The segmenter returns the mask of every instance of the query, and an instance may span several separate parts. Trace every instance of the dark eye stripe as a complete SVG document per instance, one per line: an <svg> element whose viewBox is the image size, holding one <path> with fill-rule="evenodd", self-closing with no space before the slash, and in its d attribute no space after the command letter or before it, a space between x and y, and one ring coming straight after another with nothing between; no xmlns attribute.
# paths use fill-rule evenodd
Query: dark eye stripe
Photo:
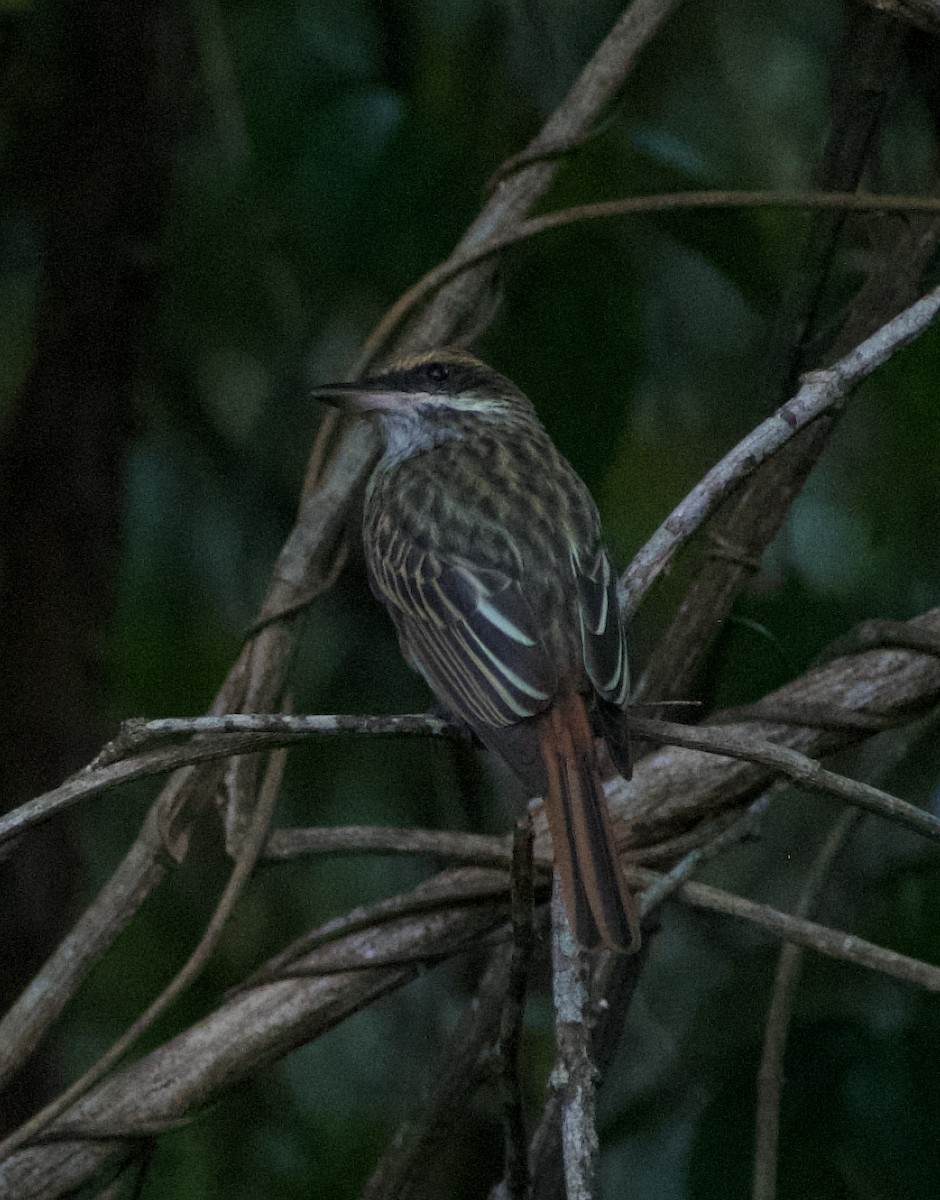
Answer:
<svg viewBox="0 0 940 1200"><path fill-rule="evenodd" d="M435 382L442 382L448 378L450 373L450 369L446 364L438 362L433 362L425 368L428 378Z"/></svg>

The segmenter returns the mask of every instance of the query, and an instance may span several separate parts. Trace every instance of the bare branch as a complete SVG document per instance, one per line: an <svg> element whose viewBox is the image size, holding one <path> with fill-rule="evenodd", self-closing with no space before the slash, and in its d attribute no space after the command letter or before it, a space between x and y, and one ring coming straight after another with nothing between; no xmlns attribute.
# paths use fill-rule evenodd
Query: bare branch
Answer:
<svg viewBox="0 0 940 1200"><path fill-rule="evenodd" d="M372 736L402 736L453 735L457 732L451 721L429 714L416 714L369 716L228 713L218 716L125 721L116 739L106 747L92 766L125 758L142 745L163 739L196 736L235 734L242 735L284 733L293 741L314 735L364 734ZM271 744L258 742L255 749L267 749Z"/></svg>
<svg viewBox="0 0 940 1200"><path fill-rule="evenodd" d="M277 829L270 832L263 856L266 861L277 861L312 855L340 853L344 854L413 855L444 864L509 867L512 853L508 838L455 832L382 826L332 827Z"/></svg>
<svg viewBox="0 0 940 1200"><path fill-rule="evenodd" d="M724 760L699 750L664 747L637 762L631 783L612 780L606 792L615 819L625 822L633 850L684 835L715 816L750 801L767 786L769 770L757 764ZM934 655L914 651L889 649L865 651L820 665L767 697L784 710L791 704L823 705L829 710L880 718L883 723L903 714L910 720L934 706L940 696L940 663ZM757 737L818 758L855 744L872 735L851 728L823 729L781 723L755 723L721 726L720 736ZM910 627L933 632L940 630L940 608L913 620ZM682 738L695 736L695 728L684 727Z"/></svg>
<svg viewBox="0 0 940 1200"><path fill-rule="evenodd" d="M839 418L835 410L801 432L729 497L708 525L700 563L670 623L649 656L635 695L665 698L689 695L696 667L739 594L759 568L761 556L781 528L793 502L830 439ZM882 246L868 259L866 275L835 334L820 307L826 284L836 270L840 233L847 223L847 211L818 211L809 223L796 269L776 311L761 374L768 405L774 408L793 391L799 370L830 364L917 298L940 235L940 220L929 215L890 223L890 236L882 222ZM878 170L882 120L904 70L904 30L894 22L862 9L847 13L830 71L831 121L814 175L816 186L830 192L855 192L869 169Z"/></svg>
<svg viewBox="0 0 940 1200"><path fill-rule="evenodd" d="M786 940L813 950L828 957L862 966L919 986L932 993L940 993L940 967L882 948L855 936L796 917L785 914L775 909L697 882L687 882L677 891L676 897L692 907L745 920ZM654 884L660 876L641 868L631 868L627 877L648 884Z"/></svg>
<svg viewBox="0 0 940 1200"><path fill-rule="evenodd" d="M759 826L758 805L752 805L743 815L719 831L701 846L690 851L670 870L657 878L655 882L644 890L640 897L640 907L643 918L676 893L698 868L743 841L755 837Z"/></svg>
<svg viewBox="0 0 940 1200"><path fill-rule="evenodd" d="M25 1147L0 1162L0 1193L26 1197L47 1194L49 1180L65 1191L126 1152L123 1141L178 1124L235 1082L298 1045L321 1035L347 1016L414 978L428 958L443 958L502 923L508 901L507 873L466 870L444 873L414 891L429 903L422 915L397 917L322 946L295 965L300 976L265 983L239 994L191 1028L98 1085L48 1130L44 1144ZM739 918L833 958L863 966L940 993L940 969L857 938L696 883L684 883L675 898L696 908ZM628 881L647 888L661 876L640 868L629 868ZM374 966L376 956L399 958L394 966ZM473 903L460 902L465 894Z"/></svg>
<svg viewBox="0 0 940 1200"><path fill-rule="evenodd" d="M591 1055L591 1013L588 958L575 944L570 928L559 875L555 872L552 901L552 991L555 1013L556 1057L550 1080L551 1089L557 1096L560 1113L561 1148L567 1200L591 1200L599 1146L596 1127L596 1099L597 1071Z"/></svg>
<svg viewBox="0 0 940 1200"><path fill-rule="evenodd" d="M893 318L829 368L809 373L797 393L728 453L678 505L634 559L618 584L618 594L625 617L630 619L658 576L667 568L678 548L695 532L729 492L802 429L828 410L839 406L858 383L883 364L899 349L911 343L930 326L940 309L940 287L936 288Z"/></svg>
<svg viewBox="0 0 940 1200"><path fill-rule="evenodd" d="M510 948L508 943L494 952L471 1002L466 1007L456 1027L429 1068L427 1092L416 1107L401 1124L362 1192L359 1200L410 1200L421 1177L427 1174L428 1158L445 1136L461 1125L469 1099L482 1083L489 1079L492 1050L501 1019L510 970Z"/></svg>
<svg viewBox="0 0 940 1200"><path fill-rule="evenodd" d="M283 714L232 713L216 716L125 721L117 738L106 746L90 764L63 784L0 817L0 845L79 802L100 792L130 781L192 765L286 746L317 736L352 734L375 736L464 736L454 724L428 714L386 716L295 716ZM185 745L154 750L128 757L140 746L162 739L191 735L197 739Z"/></svg>
<svg viewBox="0 0 940 1200"><path fill-rule="evenodd" d="M774 1200L776 1192L776 1173L779 1121L779 1108L783 1082L783 1060L792 1009L802 965L803 948L789 941L781 950L774 982L771 1005L768 1015L760 1067L758 1072L754 1171L752 1200ZM815 913L835 860L858 825L862 814L856 810L848 810L837 818L805 881L795 916L805 918Z"/></svg>
<svg viewBox="0 0 940 1200"><path fill-rule="evenodd" d="M762 767L740 762L734 767L722 759L691 750L662 750L639 764L631 786L616 782L608 789L616 818L630 821L632 846L653 845L680 835L762 785ZM825 703L828 707L888 717L895 713L909 713L940 692L940 665L932 654L891 649L867 651L825 664L775 694L779 703ZM0 1026L0 1043L3 1065L12 1070L28 1051L51 1013L63 1002L64 992L56 975L43 974ZM164 832L152 814L143 836L147 838L139 860L132 860L127 876L119 872L101 900L120 914L132 911L138 902L141 871L163 861ZM783 740L803 750L829 751L857 740L862 734L850 731L820 732L808 728L759 726L738 730L722 727L721 736L734 733ZM112 925L100 926L92 917L76 931L83 948L99 946L112 935ZM911 630L935 633L940 629L940 611L912 621ZM394 956L401 948L383 942L383 951ZM858 681L865 680L865 689L859 690ZM682 737L695 734L687 729Z"/></svg>
<svg viewBox="0 0 940 1200"><path fill-rule="evenodd" d="M639 762L631 784L613 781L607 791L615 819L630 828L630 858L643 849L667 843L679 849L685 836L767 786L767 768L750 763L735 762L693 750L668 747ZM780 704L820 703L831 709L886 718L915 711L940 694L940 664L933 655L907 649L868 650L822 665L773 695ZM148 871L161 877L166 868L166 827L160 808L151 813L130 857L74 931L76 960L99 953L135 910L154 881ZM73 963L67 958L68 941L61 959L57 956L0 1023L0 1070L13 1071L64 1003L73 985ZM720 736L741 736L787 743L803 752L827 753L858 741L865 734L852 730L820 731L805 727L751 724L740 729L722 726ZM940 629L940 609L908 623L912 631L936 634ZM547 856L547 836L542 829L537 854L541 859ZM391 955L400 952L394 944L382 947ZM695 731L685 728L682 736L695 737Z"/></svg>
<svg viewBox="0 0 940 1200"><path fill-rule="evenodd" d="M768 208L852 212L940 213L940 198L933 196L916 196L833 191L706 190L659 193L584 204L529 218L458 256L457 251L433 268L407 290L386 313L371 335L367 347L372 359L416 309L441 289L465 273L522 243L571 225L597 220L690 210L751 209Z"/></svg>
<svg viewBox="0 0 940 1200"><path fill-rule="evenodd" d="M629 1006L628 999L638 986L649 949L648 940L637 954L627 956L600 951L593 956L591 979L591 1011L594 1016L590 1055L601 1074L612 1066L621 1042L625 1024L620 1016ZM566 1200L561 1134L563 1095L553 1090L546 1099L539 1122L531 1138L529 1157L533 1196L541 1200ZM504 1188L500 1185L490 1191L490 1200L506 1200ZM612 1006L607 999L612 996L617 1001Z"/></svg>
<svg viewBox="0 0 940 1200"><path fill-rule="evenodd" d="M134 1044L170 1007L188 988L203 970L229 919L259 858L270 823L286 763L286 752L278 749L272 756L248 833L223 893L199 943L175 977L122 1036L81 1076L52 1102L22 1125L0 1145L0 1159L13 1153L16 1149L32 1140L108 1073L128 1052Z"/></svg>
<svg viewBox="0 0 940 1200"><path fill-rule="evenodd" d="M898 823L933 840L940 840L940 818L870 785L827 770L817 761L788 747L766 742L755 742L746 733L725 735L725 727L693 727L645 718L631 718L631 728L646 738L659 742L667 741L679 745L773 767L801 786L836 796L860 808Z"/></svg>
<svg viewBox="0 0 940 1200"><path fill-rule="evenodd" d="M452 872L415 890L435 906L418 917L403 917L346 937L317 950L299 965L314 974L264 984L238 995L197 1024L150 1055L111 1076L76 1104L46 1135L65 1140L27 1147L0 1162L0 1195L37 1196L48 1194L48 1181L53 1178L66 1191L101 1165L125 1154L122 1138L134 1138L189 1116L240 1078L327 1031L346 1017L417 976L426 957L448 957L456 945L482 935L503 919L508 875L501 871L496 880L503 889L504 902L475 902L442 909L434 897L465 883L473 897L488 872ZM398 955L405 966L372 967L378 949L385 956Z"/></svg>
<svg viewBox="0 0 940 1200"><path fill-rule="evenodd" d="M517 822L514 830L511 887L512 954L500 1027L497 1054L504 1134L505 1184L509 1200L528 1200L529 1181L523 1093L520 1077L520 1060L528 979L535 944L534 925L533 838L530 815L526 812Z"/></svg>
<svg viewBox="0 0 940 1200"><path fill-rule="evenodd" d="M474 251L514 230L545 193L558 171L558 162L543 156L588 134L599 117L618 94L646 45L652 40L681 0L632 0L559 105L522 153L530 164L502 179L454 250L450 262L462 262ZM492 265L478 264L472 271L461 265L457 276L435 292L420 317L420 325L398 342L401 349L439 346L452 341L463 317L477 311L491 281ZM385 318L368 338L359 365L361 371L384 349L398 318Z"/></svg>
<svg viewBox="0 0 940 1200"><path fill-rule="evenodd" d="M130 780L192 764L294 744L316 736L346 735L463 737L461 729L446 720L429 714L405 714L394 716L250 714L227 714L216 717L181 718L126 721L119 735L84 770L63 785L0 817L0 844L86 798ZM727 733L722 728L668 724L632 715L630 724L643 736L777 767L799 783L842 797L933 838L940 835L940 820L879 790L821 769L819 764L782 747ZM799 723L819 728L838 728L874 732L886 727L883 719L789 705L773 708L763 701L750 708L722 715ZM456 842L449 848L443 839L418 849L412 835L389 829L375 836L373 853L415 853L476 861L470 841ZM273 833L265 856L282 857L314 851L313 837L327 850L340 850L340 831L292 832L293 852L284 833ZM935 653L940 640L927 631L909 630L907 634L893 629L892 645L908 645ZM167 737L198 736L187 745L128 757L135 748ZM354 849L363 851L362 834L356 832ZM480 845L477 851L491 861L492 851Z"/></svg>
<svg viewBox="0 0 940 1200"><path fill-rule="evenodd" d="M863 0L875 9L907 22L935 35L940 35L940 0Z"/></svg>

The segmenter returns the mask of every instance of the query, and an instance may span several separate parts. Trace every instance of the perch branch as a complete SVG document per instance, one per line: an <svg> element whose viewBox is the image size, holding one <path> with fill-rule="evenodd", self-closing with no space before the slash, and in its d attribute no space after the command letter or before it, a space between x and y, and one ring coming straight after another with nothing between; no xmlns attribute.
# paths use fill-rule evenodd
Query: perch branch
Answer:
<svg viewBox="0 0 940 1200"><path fill-rule="evenodd" d="M592 1017L588 958L574 943L559 876L555 871L551 905L552 927L552 992L555 1014L556 1056L550 1079L550 1088L557 1101L561 1139L561 1153L567 1200L592 1200L599 1144L596 1127L596 1091L598 1076L591 1050Z"/></svg>

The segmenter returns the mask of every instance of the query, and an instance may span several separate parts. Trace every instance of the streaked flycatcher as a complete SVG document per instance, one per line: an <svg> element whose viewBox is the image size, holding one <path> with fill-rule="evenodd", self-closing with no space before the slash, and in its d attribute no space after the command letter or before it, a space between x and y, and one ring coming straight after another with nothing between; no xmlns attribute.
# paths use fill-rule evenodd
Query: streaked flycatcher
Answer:
<svg viewBox="0 0 940 1200"><path fill-rule="evenodd" d="M624 711L630 681L613 571L601 541L599 513L584 483L555 447L528 399L511 381L465 352L438 351L401 359L362 381L318 386L312 395L350 412L375 414L384 438L384 451L366 488L363 535L369 583L394 620L404 657L424 678L441 703L514 769L532 793L544 796L556 863L575 940L585 948L636 949L639 943L638 912L622 875L598 768L594 730L605 739L614 765L627 778L631 770Z"/></svg>

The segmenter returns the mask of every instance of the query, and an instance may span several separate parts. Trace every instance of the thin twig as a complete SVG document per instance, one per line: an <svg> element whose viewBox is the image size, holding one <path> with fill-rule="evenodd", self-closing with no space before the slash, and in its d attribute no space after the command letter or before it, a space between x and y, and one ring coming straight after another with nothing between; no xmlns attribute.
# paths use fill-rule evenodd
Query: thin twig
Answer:
<svg viewBox="0 0 940 1200"><path fill-rule="evenodd" d="M713 190L664 193L589 203L519 221L516 225L461 253L456 252L428 272L401 296L385 314L366 342L365 353L369 360L374 359L411 313L447 284L462 274L521 243L558 229L593 220L686 210L764 208L882 212L940 212L940 199L930 196L874 195L852 192L804 192ZM544 153L539 152L528 156L531 163L544 157Z"/></svg>
<svg viewBox="0 0 940 1200"><path fill-rule="evenodd" d="M273 830L269 835L262 857L267 862L287 861L293 858L325 854L409 855L448 865L489 866L509 867L513 852L507 837L458 832L384 826L344 826L340 827L286 828Z"/></svg>
<svg viewBox="0 0 940 1200"><path fill-rule="evenodd" d="M529 1180L523 1095L520 1077L520 1060L528 979L534 947L533 833L529 811L516 822L514 830L511 879L512 952L498 1043L499 1078L504 1136L505 1180L509 1200L528 1200Z"/></svg>
<svg viewBox="0 0 940 1200"><path fill-rule="evenodd" d="M932 993L940 993L940 967L891 951L850 934L789 915L773 908L697 882L685 882L675 894L675 898L692 907L744 920L777 936L832 958L867 968L923 988ZM639 867L625 870L626 879L646 885L656 883L660 876Z"/></svg>
<svg viewBox="0 0 940 1200"><path fill-rule="evenodd" d="M665 874L659 876L655 882L644 890L640 898L640 912L644 919L656 908L672 896L691 876L693 872L731 847L756 836L761 816L756 805L751 805L745 813L726 826L704 844L692 850Z"/></svg>
<svg viewBox="0 0 940 1200"><path fill-rule="evenodd" d="M348 558L350 541L347 530L340 534L333 558L326 568L306 590L296 593L278 608L268 604L243 634L243 641L250 642L269 626L288 622L306 610L319 595L332 588L344 569ZM316 459L316 448L308 465L308 478L311 471L317 479L321 465Z"/></svg>
<svg viewBox="0 0 940 1200"><path fill-rule="evenodd" d="M58 786L0 817L0 845L85 799L120 784L185 767L294 744L313 735L424 736L466 737L454 724L426 714L391 716L289 716L282 714L252 713L190 718L125 721L122 734L100 752L90 764ZM138 745L165 738L189 735L199 739L186 744L147 751L128 758L122 757Z"/></svg>
<svg viewBox="0 0 940 1200"><path fill-rule="evenodd" d="M184 718L131 719L123 722L118 736L103 749L87 770L122 760L142 747L156 741L193 737L282 733L293 739L316 735L363 734L373 736L453 735L458 731L453 723L430 714L408 714L380 716L336 715L299 715L280 713L227 713L222 715ZM267 744L258 742L257 749L267 748Z"/></svg>
<svg viewBox="0 0 940 1200"><path fill-rule="evenodd" d="M815 760L789 747L732 733L722 726L696 727L646 718L631 718L631 728L644 737L657 742L665 742L728 757L770 766L802 787L825 792L914 831L933 840L940 840L940 818L875 787L825 769Z"/></svg>
<svg viewBox="0 0 940 1200"><path fill-rule="evenodd" d="M889 13L895 18L908 22L925 31L934 35L940 35L940 0L864 0L869 6L881 12Z"/></svg>
<svg viewBox="0 0 940 1200"><path fill-rule="evenodd" d="M600 123L583 133L560 140L554 144L542 144L537 148L529 147L504 159L488 178L484 186L485 193L489 196L512 175L533 164L567 157L601 137L614 125L616 119L615 112L611 110Z"/></svg>
<svg viewBox="0 0 940 1200"><path fill-rule="evenodd" d="M543 152L590 133L602 114L617 97L645 48L682 0L631 0L568 91L567 95L524 150L530 164L503 178L456 246L450 261L459 264L455 276L429 292L416 329L410 325L397 344L405 350L443 345L451 341L462 320L478 310L492 280L492 264L478 263L470 270L463 264L477 248L515 230L548 189L558 170L558 161L544 159ZM384 319L368 339L356 367L362 371L387 346L394 327L399 326L403 313L395 320ZM485 256L491 260L496 251L491 249Z"/></svg>
<svg viewBox="0 0 940 1200"><path fill-rule="evenodd" d="M780 1102L783 1080L783 1060L792 1009L801 970L804 952L800 946L788 942L780 952L767 1021L757 1084L756 1137L752 1200L773 1200L776 1193L776 1176ZM835 821L804 882L795 915L802 918L811 917L816 911L834 861L864 815L857 810L846 810Z"/></svg>
<svg viewBox="0 0 940 1200"><path fill-rule="evenodd" d="M266 837L286 764L286 750L280 749L272 754L250 827L223 893L199 943L172 981L120 1038L77 1080L0 1144L0 1161L21 1147L34 1139L105 1076L127 1053L133 1045L191 985L204 968L255 867Z"/></svg>
<svg viewBox="0 0 940 1200"><path fill-rule="evenodd" d="M508 944L498 948L492 955L471 1002L467 1004L454 1030L436 1055L426 1074L428 1084L417 1106L402 1121L362 1192L359 1200L409 1200L418 1190L419 1180L427 1177L429 1159L435 1147L464 1120L466 1106L480 1085L489 1079L493 1045L499 1028L510 971L511 948Z"/></svg>
<svg viewBox="0 0 940 1200"><path fill-rule="evenodd" d="M940 309L940 287L936 287L893 318L830 367L807 374L798 392L753 430L714 466L678 505L638 553L618 583L618 595L625 618L631 618L656 579L666 569L680 546L699 528L729 491L820 415L842 404L853 388L900 349L910 344L931 325Z"/></svg>

